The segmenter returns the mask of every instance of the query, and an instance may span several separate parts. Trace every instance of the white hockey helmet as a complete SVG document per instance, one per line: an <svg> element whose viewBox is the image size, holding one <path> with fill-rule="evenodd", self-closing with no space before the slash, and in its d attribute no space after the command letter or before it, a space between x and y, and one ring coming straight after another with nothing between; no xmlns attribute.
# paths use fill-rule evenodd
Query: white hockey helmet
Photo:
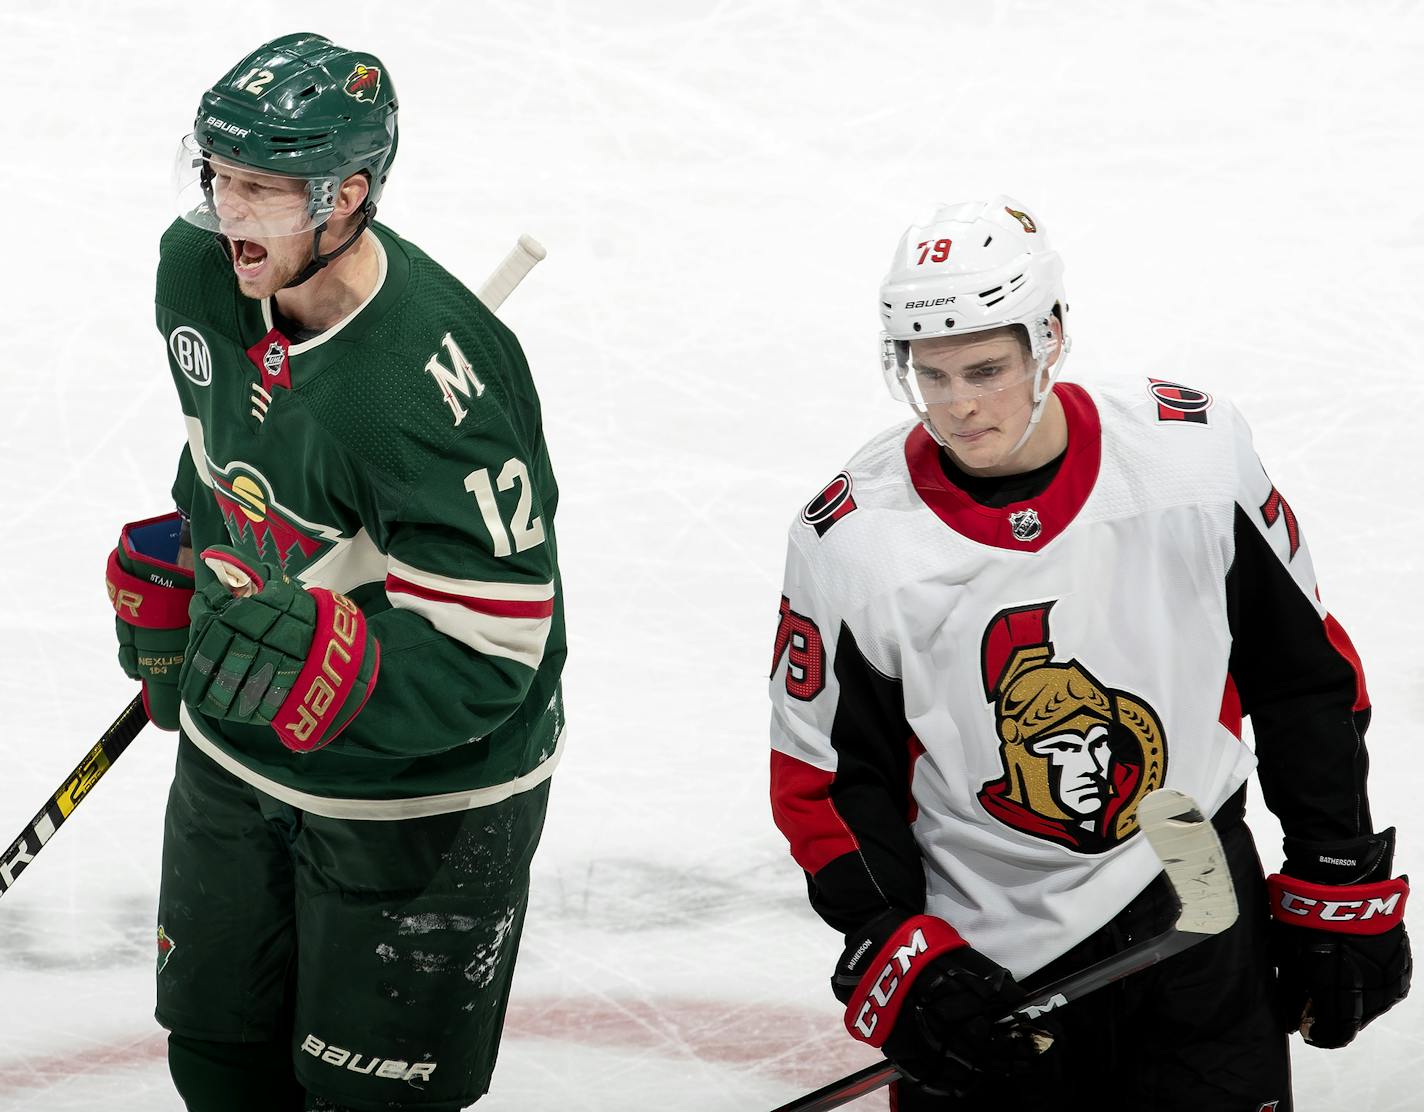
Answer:
<svg viewBox="0 0 1424 1112"><path fill-rule="evenodd" d="M938 440L928 420L927 405L939 399L927 395L910 364L910 341L1020 326L1025 330L1033 362L1033 412L1018 449L1031 433L1069 346L1066 334L1051 368L1047 362L1056 350L1050 320L1057 314L1062 325L1067 309L1060 256L1050 248L1043 227L1020 203L1002 194L989 201L939 205L909 227L900 240L880 290L882 372L893 397L910 403Z"/></svg>

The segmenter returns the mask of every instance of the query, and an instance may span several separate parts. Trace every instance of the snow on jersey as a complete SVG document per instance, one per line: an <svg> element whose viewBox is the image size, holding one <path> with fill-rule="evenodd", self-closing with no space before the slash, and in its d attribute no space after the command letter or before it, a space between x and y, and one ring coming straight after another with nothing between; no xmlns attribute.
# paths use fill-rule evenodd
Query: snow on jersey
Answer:
<svg viewBox="0 0 1424 1112"><path fill-rule="evenodd" d="M339 817L398 818L488 804L541 782L552 770L563 727L559 681L565 650L554 524L557 491L542 433L538 398L517 340L478 300L424 254L380 225L372 227L381 270L373 294L344 321L306 342L293 343L274 326L270 302L243 298L224 255L211 236L177 221L162 240L156 311L187 426L188 444L173 495L191 519L195 551L219 542L278 565L297 582L343 592L362 608L382 648L380 679L363 711L333 744L316 755L295 754L276 744L270 729L214 720L184 707L183 731L228 770L297 807Z"/></svg>
<svg viewBox="0 0 1424 1112"><path fill-rule="evenodd" d="M944 477L938 446L918 423L889 430L865 446L792 525L771 680L773 811L796 859L812 878L813 904L830 923L848 932L887 907L941 916L975 946L1021 977L1039 968L1100 927L1150 882L1161 867L1136 826L1136 805L1149 790L1166 785L1188 793L1213 814L1250 776L1256 757L1242 741L1233 629L1243 605L1255 618L1261 601L1240 602L1233 577L1244 527L1278 570L1261 596L1280 597L1289 623L1304 624L1350 676L1323 665L1348 710L1367 706L1349 642L1319 604L1311 561L1297 522L1256 459L1247 428L1231 406L1181 387L1152 382L1135 395L1057 386L1068 424L1068 447L1058 473L1040 496L998 509L976 503Z"/></svg>

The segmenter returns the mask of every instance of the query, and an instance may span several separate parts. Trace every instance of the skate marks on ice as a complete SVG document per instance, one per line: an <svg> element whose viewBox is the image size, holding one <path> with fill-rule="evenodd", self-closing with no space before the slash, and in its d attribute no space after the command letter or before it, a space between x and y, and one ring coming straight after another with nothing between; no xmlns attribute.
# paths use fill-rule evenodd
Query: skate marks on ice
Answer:
<svg viewBox="0 0 1424 1112"><path fill-rule="evenodd" d="M681 1106L703 1109L757 1107L868 1064L876 1055L847 1038L825 1011L700 999L638 998L570 998L512 1000L493 1091L481 1108L624 1108L657 1106L681 1090ZM178 1109L177 1097L167 1092L166 1034L152 1030L108 1039L89 1039L48 1055L0 1059L0 1109L90 1109L96 1092L133 1094L132 1104L103 1099L108 1109Z"/></svg>
<svg viewBox="0 0 1424 1112"><path fill-rule="evenodd" d="M808 916L779 852L737 866L691 862L683 866L615 856L535 868L529 917L494 1088L481 1109L686 1107L706 1110L769 1107L874 1060L874 1053L846 1038L830 994L812 990L803 1001L774 970L761 985L746 985L724 955L756 945L783 915ZM0 1110L180 1110L167 1078L165 1034L145 1019L152 1007L153 899L148 896L112 900L99 915L75 906L16 907L0 928L0 966L55 1004L46 1010L46 1037L30 1039L0 1055ZM464 923L418 917L393 923L393 935L416 950L429 931L461 928ZM72 996L75 971L83 970L84 993Z"/></svg>
<svg viewBox="0 0 1424 1112"><path fill-rule="evenodd" d="M700 863L681 864L625 857L602 857L584 862L564 864L535 876L531 890L530 923L560 922L586 929L623 932L747 923L749 934L755 922L806 908L800 875L782 852L773 856L763 855L760 860L729 867Z"/></svg>
<svg viewBox="0 0 1424 1112"><path fill-rule="evenodd" d="M105 904L101 915L81 903L66 907L17 901L0 920L0 968L40 973L53 972L66 973L151 963L155 954L155 898L146 894L139 896L120 896Z"/></svg>

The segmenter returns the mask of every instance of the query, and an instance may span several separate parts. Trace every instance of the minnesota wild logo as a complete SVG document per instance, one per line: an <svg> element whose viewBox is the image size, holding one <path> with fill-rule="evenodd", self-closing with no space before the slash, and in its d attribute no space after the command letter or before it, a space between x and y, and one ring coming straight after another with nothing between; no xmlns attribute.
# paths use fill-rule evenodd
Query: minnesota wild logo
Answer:
<svg viewBox="0 0 1424 1112"><path fill-rule="evenodd" d="M213 483L213 493L227 525L233 546L254 551L260 559L277 562L289 576L296 577L343 538L337 528L308 521L280 503L274 495L272 485L262 473L246 464L234 463L223 469L209 459L208 466Z"/></svg>
<svg viewBox="0 0 1424 1112"><path fill-rule="evenodd" d="M344 91L359 102L375 103L380 87L381 71L379 67L357 64L350 75L346 79L343 86Z"/></svg>
<svg viewBox="0 0 1424 1112"><path fill-rule="evenodd" d="M157 949L156 972L161 973L166 966L173 952L176 948L176 944L167 934L161 922L157 928Z"/></svg>

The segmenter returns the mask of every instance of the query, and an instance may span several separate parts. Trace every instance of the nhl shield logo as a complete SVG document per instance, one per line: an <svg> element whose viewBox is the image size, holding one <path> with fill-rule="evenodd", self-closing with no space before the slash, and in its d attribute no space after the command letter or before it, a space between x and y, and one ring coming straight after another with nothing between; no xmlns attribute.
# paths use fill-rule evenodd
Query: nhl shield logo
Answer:
<svg viewBox="0 0 1424 1112"><path fill-rule="evenodd" d="M1020 542L1029 542L1037 538L1042 533L1042 523L1035 509L1030 508L1009 514L1008 520L1013 537Z"/></svg>
<svg viewBox="0 0 1424 1112"><path fill-rule="evenodd" d="M259 371L259 389L265 389L280 387L290 390L292 386L290 370L290 341L275 327L247 350L248 358ZM266 382L266 387L260 387L261 382Z"/></svg>

